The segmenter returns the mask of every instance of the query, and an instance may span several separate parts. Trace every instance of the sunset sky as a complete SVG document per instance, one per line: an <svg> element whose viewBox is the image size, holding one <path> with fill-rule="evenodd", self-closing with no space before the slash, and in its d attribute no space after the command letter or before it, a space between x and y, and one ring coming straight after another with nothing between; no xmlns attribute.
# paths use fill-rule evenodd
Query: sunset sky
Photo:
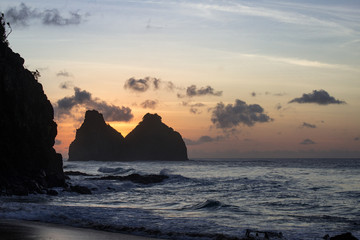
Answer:
<svg viewBox="0 0 360 240"><path fill-rule="evenodd" d="M25 1L1 0L0 9L13 28L9 37L10 47L25 59L25 66L30 70L38 70L42 76L38 79L55 110L55 120L58 125L58 134L55 148L66 160L69 144L75 139L75 131L81 125L86 109L96 109L103 113L106 121L125 136L133 129L147 112L159 114L164 122L182 135L187 145L189 158L234 157L360 157L360 0L286 1L282 0L254 1L230 0L226 1L157 0L141 1L89 0L57 1L31 0Z"/></svg>

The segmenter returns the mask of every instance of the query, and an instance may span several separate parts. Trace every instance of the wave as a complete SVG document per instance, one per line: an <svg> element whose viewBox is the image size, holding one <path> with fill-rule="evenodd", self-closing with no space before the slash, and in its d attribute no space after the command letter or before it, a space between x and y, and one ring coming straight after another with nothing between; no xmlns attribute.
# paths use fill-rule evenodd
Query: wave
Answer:
<svg viewBox="0 0 360 240"><path fill-rule="evenodd" d="M215 200L206 200L206 201L195 205L191 208L196 209L218 209L225 205L219 201Z"/></svg>
<svg viewBox="0 0 360 240"><path fill-rule="evenodd" d="M0 218L18 219L44 222L60 224L77 227L81 227L114 232L126 233L149 237L178 239L199 240L199 239L206 240L221 239L226 240L230 239L235 240L243 239L237 237L233 234L226 235L218 232L207 232L211 225L206 219L196 220L192 219L188 221L181 222L168 219L164 224L163 218L146 210L131 208L94 207L71 206L54 206L50 205L44 206L39 206L38 204L30 203L24 206L20 203L12 202L7 202L6 207L8 211L0 211ZM199 225L200 223L208 225L202 229L193 226L192 224ZM159 228L153 226L163 226Z"/></svg>
<svg viewBox="0 0 360 240"><path fill-rule="evenodd" d="M119 174L123 174L131 172L133 172L136 170L132 168L127 169L119 167L115 168L105 167L100 167L98 170L98 172L104 173Z"/></svg>
<svg viewBox="0 0 360 240"><path fill-rule="evenodd" d="M232 207L229 205L227 205L219 201L216 200L212 200L210 199L203 202L198 203L194 205L189 205L182 208L181 210L217 210L221 208L223 208Z"/></svg>

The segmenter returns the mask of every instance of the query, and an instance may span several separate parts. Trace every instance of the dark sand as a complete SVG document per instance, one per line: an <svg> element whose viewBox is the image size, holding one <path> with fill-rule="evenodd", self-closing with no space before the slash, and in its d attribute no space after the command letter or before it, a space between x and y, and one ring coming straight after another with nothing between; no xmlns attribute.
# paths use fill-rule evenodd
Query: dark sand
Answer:
<svg viewBox="0 0 360 240"><path fill-rule="evenodd" d="M101 231L94 230L90 229L70 227L65 226L61 225L44 223L30 221L14 220L6 220L0 219L0 240L116 240L154 240L154 238L150 238L131 235Z"/></svg>

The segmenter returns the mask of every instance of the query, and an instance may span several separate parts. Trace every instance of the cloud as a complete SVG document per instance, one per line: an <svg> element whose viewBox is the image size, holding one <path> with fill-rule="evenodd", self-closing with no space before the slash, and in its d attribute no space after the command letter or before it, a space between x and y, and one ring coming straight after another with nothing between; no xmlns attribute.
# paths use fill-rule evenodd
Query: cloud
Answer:
<svg viewBox="0 0 360 240"><path fill-rule="evenodd" d="M89 102L88 107L88 108L92 108L97 110L103 114L105 120L108 121L123 121L127 122L131 120L133 117L133 115L130 108L122 106L123 107L114 106L116 105L109 104L104 101L100 101L96 99Z"/></svg>
<svg viewBox="0 0 360 240"><path fill-rule="evenodd" d="M256 54L247 54L243 53L245 54L240 54L240 56L250 58L258 58L273 62L277 62L298 66L305 67L318 68L333 69L337 69L347 71L354 71L359 72L358 68L351 67L346 65L337 64L333 64L329 63L310 60L305 59L289 58L273 56L260 55Z"/></svg>
<svg viewBox="0 0 360 240"><path fill-rule="evenodd" d="M185 138L184 139L184 143L185 141L186 145L198 145L206 143L219 141L225 138L222 136L212 137L205 135L206 136L202 136L197 140L193 140Z"/></svg>
<svg viewBox="0 0 360 240"><path fill-rule="evenodd" d="M279 102L275 107L276 110L281 110L282 108L282 106Z"/></svg>
<svg viewBox="0 0 360 240"><path fill-rule="evenodd" d="M274 93L273 96L285 96L287 94L283 92L281 93Z"/></svg>
<svg viewBox="0 0 360 240"><path fill-rule="evenodd" d="M178 89L182 89L176 86L175 85L175 84L170 81L162 81L162 80L158 78L148 77L137 79L133 77L125 81L124 88L136 92L140 93L148 91L150 89L157 90L161 89L162 86L164 86L165 90L172 91L177 88Z"/></svg>
<svg viewBox="0 0 360 240"><path fill-rule="evenodd" d="M198 108L206 106L205 104L201 103L197 103L191 104L188 102L183 101L182 104L184 106L188 106L190 107L189 111L190 109L190 113L195 114L200 114L203 112Z"/></svg>
<svg viewBox="0 0 360 240"><path fill-rule="evenodd" d="M300 126L303 128L317 128L317 126L309 123L303 122L304 123Z"/></svg>
<svg viewBox="0 0 360 240"><path fill-rule="evenodd" d="M360 137L356 137L355 136L354 141L359 141L360 139Z"/></svg>
<svg viewBox="0 0 360 240"><path fill-rule="evenodd" d="M56 75L56 76L61 77L72 77L72 74L65 70L63 70L59 71Z"/></svg>
<svg viewBox="0 0 360 240"><path fill-rule="evenodd" d="M305 145L309 145L316 144L313 140L309 139L305 139L299 144Z"/></svg>
<svg viewBox="0 0 360 240"><path fill-rule="evenodd" d="M216 107L213 110L211 120L214 125L218 128L226 129L238 126L241 123L250 127L256 123L267 122L274 120L268 116L268 115L264 113L264 109L258 104L253 104L247 105L246 102L236 99L234 105L230 104L226 105L222 103L218 103Z"/></svg>
<svg viewBox="0 0 360 240"><path fill-rule="evenodd" d="M145 110L146 108L155 109L157 107L158 101L156 100L147 100L145 101L140 104L142 108L143 107Z"/></svg>
<svg viewBox="0 0 360 240"><path fill-rule="evenodd" d="M251 95L252 97L256 97L257 93L256 95L256 92L252 92Z"/></svg>
<svg viewBox="0 0 360 240"><path fill-rule="evenodd" d="M321 105L336 104L347 104L345 103L347 102L336 99L328 94L325 90L315 90L311 93L307 94L303 94L302 97L293 99L288 103L313 103Z"/></svg>
<svg viewBox="0 0 360 240"><path fill-rule="evenodd" d="M5 15L7 20L12 24L24 26L28 26L30 21L34 19L40 19L44 25L66 26L67 25L76 25L80 24L83 20L83 16L77 12L69 12L69 16L67 17L62 16L58 9L46 9L42 11L38 10L39 9L34 9L28 6L24 3L22 3L17 7L11 7L6 10Z"/></svg>
<svg viewBox="0 0 360 240"><path fill-rule="evenodd" d="M148 90L150 86L150 84L151 78L147 77L143 79L139 79L131 78L126 81L124 87L125 89L129 89L136 92L144 92Z"/></svg>
<svg viewBox="0 0 360 240"><path fill-rule="evenodd" d="M102 101L97 98L93 98L91 93L85 90L81 90L80 88L74 86L74 95L69 97L65 97L57 101L54 108L56 114L59 119L66 116L72 116L72 109L82 106L88 109L95 109L102 113L106 121L130 121L133 117L133 115L130 108L124 106L120 107Z"/></svg>
<svg viewBox="0 0 360 240"><path fill-rule="evenodd" d="M202 96L209 95L216 96L220 96L222 95L222 91L216 91L210 86L203 87L199 89L198 90L196 85L192 85L188 87L187 86L186 92L186 96L189 97ZM178 95L179 98L184 97L183 95L179 94Z"/></svg>
<svg viewBox="0 0 360 240"><path fill-rule="evenodd" d="M272 93L268 91L266 91L265 94L266 95L279 96L283 96L287 94L284 92L280 93L282 92L276 93Z"/></svg>
<svg viewBox="0 0 360 240"><path fill-rule="evenodd" d="M60 83L59 87L62 89L69 89L73 87L73 83L71 81L68 81Z"/></svg>
<svg viewBox="0 0 360 240"><path fill-rule="evenodd" d="M45 10L42 14L42 20L43 24L48 25L64 26L69 25L77 25L81 23L82 21L82 17L79 13L75 12L70 12L69 15L70 15L69 18L64 18L64 17L60 15L59 10L55 9L50 9L52 10Z"/></svg>

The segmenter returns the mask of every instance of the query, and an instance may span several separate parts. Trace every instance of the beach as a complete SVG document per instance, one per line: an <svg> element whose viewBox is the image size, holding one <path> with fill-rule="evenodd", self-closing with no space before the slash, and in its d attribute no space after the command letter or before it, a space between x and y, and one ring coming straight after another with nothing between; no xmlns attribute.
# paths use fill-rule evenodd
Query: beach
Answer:
<svg viewBox="0 0 360 240"><path fill-rule="evenodd" d="M155 238L143 237L139 236L116 233L82 228L70 227L56 224L52 224L32 221L28 221L7 219L0 219L0 239L3 240L96 240L100 239L105 240L150 240Z"/></svg>

